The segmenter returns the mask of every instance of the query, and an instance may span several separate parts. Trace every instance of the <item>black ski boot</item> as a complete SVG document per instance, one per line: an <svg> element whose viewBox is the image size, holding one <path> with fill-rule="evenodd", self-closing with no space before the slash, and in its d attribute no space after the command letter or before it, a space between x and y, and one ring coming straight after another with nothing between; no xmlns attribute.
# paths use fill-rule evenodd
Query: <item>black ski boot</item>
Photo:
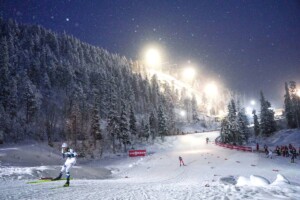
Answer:
<svg viewBox="0 0 300 200"><path fill-rule="evenodd" d="M53 181L60 180L62 176L62 172L61 172L58 177L57 177L51 180Z"/></svg>
<svg viewBox="0 0 300 200"><path fill-rule="evenodd" d="M69 187L69 183L70 185L69 180L67 180L67 182L62 186L65 187Z"/></svg>
<svg viewBox="0 0 300 200"><path fill-rule="evenodd" d="M64 187L69 187L70 183L70 175L71 174L67 173L67 180L65 184L64 183Z"/></svg>

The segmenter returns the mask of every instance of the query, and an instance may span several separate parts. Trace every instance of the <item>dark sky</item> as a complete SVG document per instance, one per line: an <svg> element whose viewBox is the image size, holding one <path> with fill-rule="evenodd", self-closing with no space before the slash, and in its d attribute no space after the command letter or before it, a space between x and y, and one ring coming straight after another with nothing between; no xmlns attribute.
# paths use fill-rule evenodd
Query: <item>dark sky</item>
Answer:
<svg viewBox="0 0 300 200"><path fill-rule="evenodd" d="M199 67L200 72L212 75L231 89L244 93L250 98L258 98L258 92L262 89L267 97L275 107L283 107L284 81L296 80L300 89L300 1L287 0L277 1L261 0L237 1L189 0L128 0L35 0L0 0L0 15L5 19L12 18L22 23L39 24L56 32L61 32L65 31L86 42L105 48L111 52L120 54L133 59L138 59L143 46L151 42L159 43L164 49L167 55L166 61L180 64L190 60Z"/></svg>

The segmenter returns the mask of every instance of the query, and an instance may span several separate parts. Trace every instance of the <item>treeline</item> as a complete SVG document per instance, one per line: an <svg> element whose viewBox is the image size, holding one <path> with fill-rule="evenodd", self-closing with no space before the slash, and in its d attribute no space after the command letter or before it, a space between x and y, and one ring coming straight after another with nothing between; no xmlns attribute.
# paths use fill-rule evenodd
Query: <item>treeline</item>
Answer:
<svg viewBox="0 0 300 200"><path fill-rule="evenodd" d="M220 134L222 143L228 143L236 145L242 145L247 143L249 138L252 136L248 127L249 123L248 118L243 107L241 107L238 101L238 107L233 99L228 106L228 114L222 121ZM256 110L251 111L253 115L254 135L256 137L267 137L276 131L276 123L274 117L274 112L271 108L271 103L265 99L263 92L260 92L260 114L258 118Z"/></svg>
<svg viewBox="0 0 300 200"><path fill-rule="evenodd" d="M287 126L290 128L300 128L300 92L299 88L297 91L297 86L295 81L290 81L289 84L286 81L285 85L284 108L285 106L285 115L287 123Z"/></svg>
<svg viewBox="0 0 300 200"><path fill-rule="evenodd" d="M72 36L65 34L58 34L35 25L23 25L11 20L6 21L0 18L0 140L6 142L17 142L25 139L46 140L51 145L56 141L68 140L78 148L82 147L82 151L91 153L93 149L102 152L106 145L114 152L125 150L137 141L153 141L157 136L162 138L166 135L175 134L175 105L182 108L187 107L192 114L194 120L198 120L197 115L197 101L193 98L178 98L178 93L167 83L160 83L155 75L146 78L139 73L133 73L132 68L133 62L115 54L111 54L105 50L82 42Z"/></svg>
<svg viewBox="0 0 300 200"><path fill-rule="evenodd" d="M228 106L228 115L222 120L221 129L221 138L222 142L226 143L237 144L245 144L250 135L247 126L247 117L245 116L244 109L237 110L233 99ZM261 91L260 96L260 113L258 117L256 110L252 110L253 118L253 132L255 137L268 137L272 135L277 129L277 125L274 116L274 112L269 101L265 99L264 95ZM284 107L284 114L288 128L300 128L300 90L297 89L297 85L295 81L290 81L288 85L287 81L285 84Z"/></svg>

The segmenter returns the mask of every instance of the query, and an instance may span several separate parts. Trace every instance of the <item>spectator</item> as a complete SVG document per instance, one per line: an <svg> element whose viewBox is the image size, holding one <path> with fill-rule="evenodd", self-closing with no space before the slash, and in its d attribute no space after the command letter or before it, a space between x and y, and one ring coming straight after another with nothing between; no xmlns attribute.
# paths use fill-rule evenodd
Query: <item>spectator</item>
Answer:
<svg viewBox="0 0 300 200"><path fill-rule="evenodd" d="M281 155L279 145L278 147L277 145L275 150L277 154L277 156L280 156Z"/></svg>
<svg viewBox="0 0 300 200"><path fill-rule="evenodd" d="M296 156L297 153L295 148L293 148L291 152L291 156L292 154L291 159L291 163L292 163L296 162L293 160L297 157Z"/></svg>
<svg viewBox="0 0 300 200"><path fill-rule="evenodd" d="M265 154L268 155L268 147L265 143L264 148Z"/></svg>

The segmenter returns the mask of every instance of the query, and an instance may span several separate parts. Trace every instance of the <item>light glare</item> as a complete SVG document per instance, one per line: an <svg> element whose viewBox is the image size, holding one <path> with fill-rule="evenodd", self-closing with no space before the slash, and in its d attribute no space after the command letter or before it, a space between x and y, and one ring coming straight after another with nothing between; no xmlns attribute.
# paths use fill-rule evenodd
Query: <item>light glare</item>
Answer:
<svg viewBox="0 0 300 200"><path fill-rule="evenodd" d="M183 118L186 114L186 113L183 109L181 112L180 110L180 114Z"/></svg>
<svg viewBox="0 0 300 200"><path fill-rule="evenodd" d="M148 51L147 49L146 56L146 63L150 66L155 67L159 65L160 65L161 61L161 57L159 51L157 49L151 48Z"/></svg>
<svg viewBox="0 0 300 200"><path fill-rule="evenodd" d="M195 77L195 73L196 74L194 69L190 67L188 68L186 68L183 73L184 77L187 79L193 79Z"/></svg>
<svg viewBox="0 0 300 200"><path fill-rule="evenodd" d="M205 93L210 96L216 96L218 92L218 88L217 87L214 83L209 83L211 84L207 84L205 88Z"/></svg>
<svg viewBox="0 0 300 200"><path fill-rule="evenodd" d="M299 96L300 98L300 90L297 90L297 94L296 92L297 96Z"/></svg>

